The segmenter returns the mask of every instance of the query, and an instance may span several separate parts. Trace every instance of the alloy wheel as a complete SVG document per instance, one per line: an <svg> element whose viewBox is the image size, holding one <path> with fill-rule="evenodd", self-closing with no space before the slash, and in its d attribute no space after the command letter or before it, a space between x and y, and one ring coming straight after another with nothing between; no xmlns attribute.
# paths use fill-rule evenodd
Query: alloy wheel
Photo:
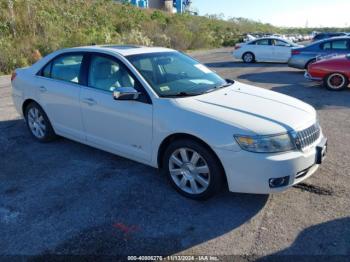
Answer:
<svg viewBox="0 0 350 262"><path fill-rule="evenodd" d="M169 161L169 171L172 179L178 188L185 192L189 194L195 195L200 194L207 190L209 186L210 182L210 170L208 165L206 161L199 153L192 149L186 148L179 148L171 154Z"/></svg>
<svg viewBox="0 0 350 262"><path fill-rule="evenodd" d="M244 62L249 63L251 63L253 60L254 59L252 54L250 53L246 53L243 58Z"/></svg>
<svg viewBox="0 0 350 262"><path fill-rule="evenodd" d="M28 118L28 124L31 131L33 135L37 138L41 139L45 137L47 127L46 126L44 117L40 111L35 107L33 107L28 110L27 120Z"/></svg>

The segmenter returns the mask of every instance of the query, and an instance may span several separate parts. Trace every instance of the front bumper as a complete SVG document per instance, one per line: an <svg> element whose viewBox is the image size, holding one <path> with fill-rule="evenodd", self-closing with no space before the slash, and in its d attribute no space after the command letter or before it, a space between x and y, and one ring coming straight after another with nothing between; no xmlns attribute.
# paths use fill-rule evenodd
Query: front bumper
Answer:
<svg viewBox="0 0 350 262"><path fill-rule="evenodd" d="M217 150L217 153L225 169L229 190L233 192L260 194L266 194L283 191L294 185L299 183L306 179L316 172L320 164L317 160L319 151L317 147L319 144L323 145L325 140L323 135L310 147L304 151L293 151L277 154L269 154L253 153L241 150L237 152L230 152L226 150ZM271 188L269 182L271 179L284 177L289 176L287 185L275 188Z"/></svg>
<svg viewBox="0 0 350 262"><path fill-rule="evenodd" d="M304 75L305 79L306 79L310 81L317 81L321 82L322 80L322 78L313 77L307 72L306 71Z"/></svg>

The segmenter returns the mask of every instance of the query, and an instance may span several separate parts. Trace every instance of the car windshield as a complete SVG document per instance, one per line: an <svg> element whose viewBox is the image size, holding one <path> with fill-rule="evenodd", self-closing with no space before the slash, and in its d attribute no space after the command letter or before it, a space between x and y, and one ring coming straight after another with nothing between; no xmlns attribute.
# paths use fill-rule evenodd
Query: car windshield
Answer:
<svg viewBox="0 0 350 262"><path fill-rule="evenodd" d="M232 84L227 82L219 76L202 64L186 55L179 52L163 52L159 53L152 53L127 56L127 58L147 81L158 95L162 97L191 96L203 94Z"/></svg>

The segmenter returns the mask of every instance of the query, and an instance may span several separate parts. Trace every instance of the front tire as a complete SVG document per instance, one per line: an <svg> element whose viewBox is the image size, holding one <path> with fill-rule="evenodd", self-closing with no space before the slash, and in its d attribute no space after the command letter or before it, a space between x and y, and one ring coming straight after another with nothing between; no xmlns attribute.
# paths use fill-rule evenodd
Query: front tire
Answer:
<svg viewBox="0 0 350 262"><path fill-rule="evenodd" d="M245 63L253 63L255 62L255 58L254 54L250 52L247 52L243 54L242 59Z"/></svg>
<svg viewBox="0 0 350 262"><path fill-rule="evenodd" d="M40 142L49 142L53 140L57 137L47 116L43 109L36 103L35 102L31 102L25 109L25 110L24 114L27 126L30 132L35 139Z"/></svg>
<svg viewBox="0 0 350 262"><path fill-rule="evenodd" d="M334 91L338 91L343 90L347 88L349 84L349 82L348 78L344 75L340 73L332 73L325 78L324 83L325 87L329 90Z"/></svg>
<svg viewBox="0 0 350 262"><path fill-rule="evenodd" d="M197 200L204 200L209 198L219 191L222 187L224 178L224 173L218 159L217 158L214 153L205 146L195 140L183 139L182 140L178 140L169 145L165 152L163 159L163 168L173 187L181 194L189 198Z"/></svg>

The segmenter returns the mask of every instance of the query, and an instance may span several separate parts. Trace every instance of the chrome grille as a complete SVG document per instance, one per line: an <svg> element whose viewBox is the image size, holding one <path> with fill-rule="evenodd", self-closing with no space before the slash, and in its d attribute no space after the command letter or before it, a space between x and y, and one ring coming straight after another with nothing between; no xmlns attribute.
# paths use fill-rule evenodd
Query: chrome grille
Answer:
<svg viewBox="0 0 350 262"><path fill-rule="evenodd" d="M315 142L316 142L318 138L319 138L321 133L320 127L317 122L316 124L312 125L312 126L301 131L298 131L296 137L296 141L295 141L298 148L299 149L301 150L311 145Z"/></svg>

